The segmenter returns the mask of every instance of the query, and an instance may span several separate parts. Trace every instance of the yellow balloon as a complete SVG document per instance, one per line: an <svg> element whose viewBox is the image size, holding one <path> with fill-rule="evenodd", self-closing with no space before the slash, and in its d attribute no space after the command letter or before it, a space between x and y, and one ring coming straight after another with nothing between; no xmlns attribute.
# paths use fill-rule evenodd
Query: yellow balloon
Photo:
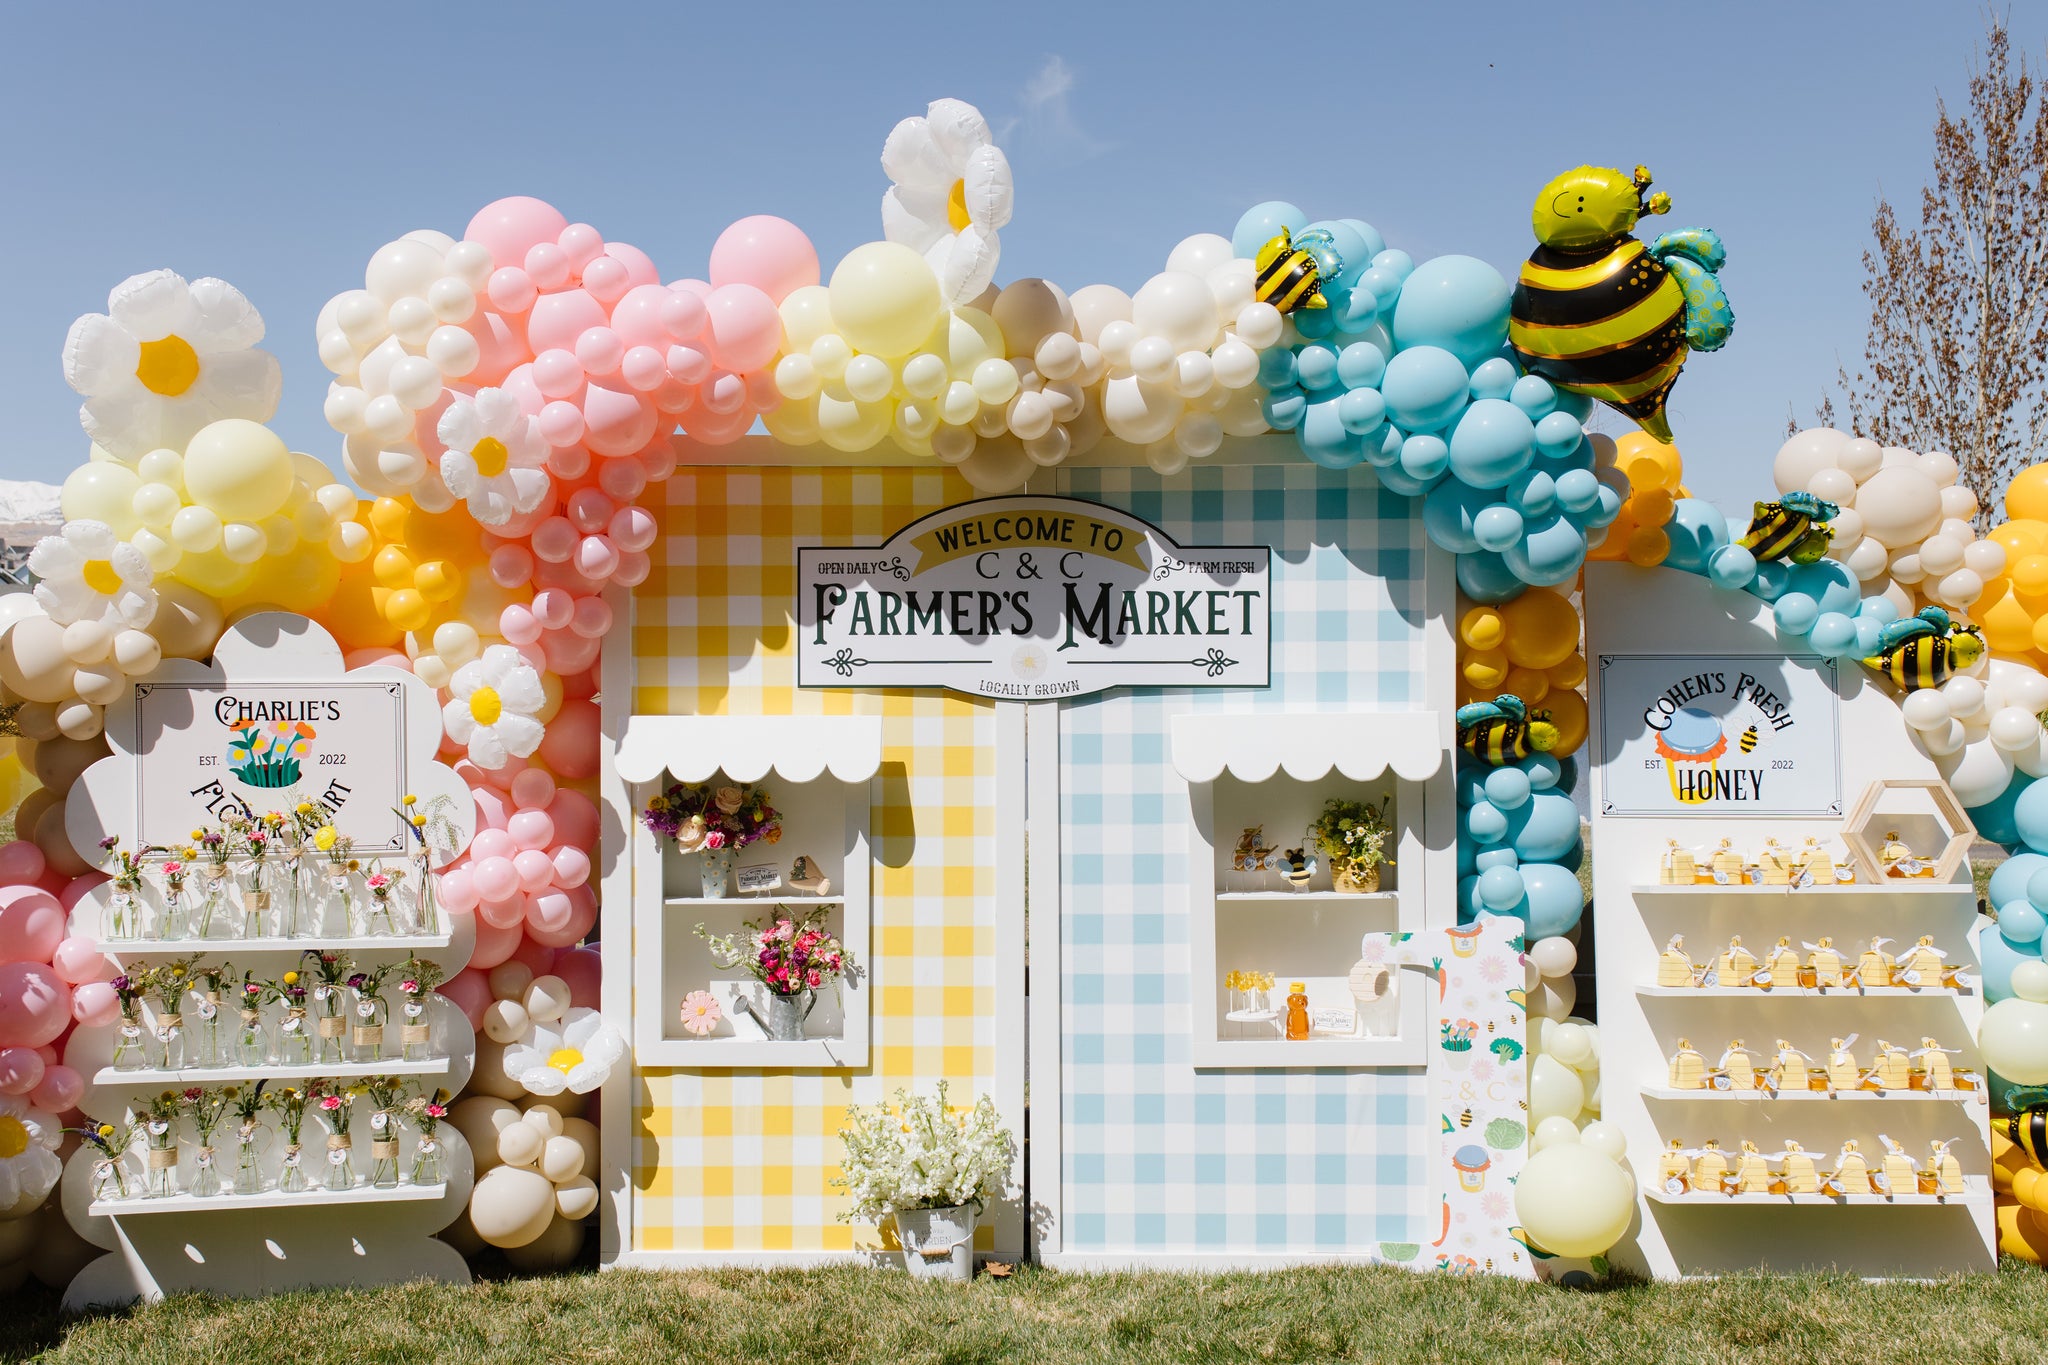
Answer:
<svg viewBox="0 0 2048 1365"><path fill-rule="evenodd" d="M1676 490L1682 477L1682 460L1676 447L1656 440L1646 432L1636 430L1615 438L1615 466L1627 475L1633 488L1639 492L1654 489Z"/></svg>
<svg viewBox="0 0 2048 1365"><path fill-rule="evenodd" d="M773 410L762 415L762 421L769 434L781 443L788 445L807 445L815 443L821 438L818 417L818 395L813 395L802 399L786 399Z"/></svg>
<svg viewBox="0 0 2048 1365"><path fill-rule="evenodd" d="M1576 652L1564 661L1547 670L1548 681L1553 688L1575 688L1585 681L1587 674L1586 661L1582 654Z"/></svg>
<svg viewBox="0 0 2048 1365"><path fill-rule="evenodd" d="M67 520L96 520L110 525L116 536L125 539L142 525L133 508L134 495L143 486L140 477L125 464L110 462L90 462L74 469L65 479L60 495L60 507Z"/></svg>
<svg viewBox="0 0 2048 1365"><path fill-rule="evenodd" d="M1475 649L1487 650L1499 648L1504 640L1506 627L1503 617L1495 607L1482 605L1474 607L1465 613L1459 624L1460 637L1465 645Z"/></svg>
<svg viewBox="0 0 2048 1365"><path fill-rule="evenodd" d="M2048 521L2048 462L2032 466L2016 475L2006 489L2005 502L2008 516L2014 520Z"/></svg>
<svg viewBox="0 0 2048 1365"><path fill-rule="evenodd" d="M1580 631L1580 617L1568 599L1553 590L1534 588L1499 608L1507 629L1506 655L1513 664L1543 671L1562 661L1577 650Z"/></svg>
<svg viewBox="0 0 2048 1365"><path fill-rule="evenodd" d="M1985 538L1997 542L2006 549L2008 564L2030 554L2048 553L2048 523L2031 520L2013 520L1992 528Z"/></svg>
<svg viewBox="0 0 2048 1365"><path fill-rule="evenodd" d="M288 500L296 483L292 455L281 438L259 423L242 419L227 419L204 426L187 444L183 465L187 495L194 504L208 507L224 520L257 522L279 511Z"/></svg>
<svg viewBox="0 0 2048 1365"><path fill-rule="evenodd" d="M1628 539L1637 528L1638 524L1632 512L1632 498L1624 502L1620 513L1608 527L1605 536L1598 545L1590 547L1586 555L1589 560L1610 561L1621 561L1625 559Z"/></svg>
<svg viewBox="0 0 2048 1365"><path fill-rule="evenodd" d="M1993 600L1987 608L1982 598L1972 613L1994 652L2001 654L2023 653L2035 647L2034 620L2012 594L2008 593Z"/></svg>
<svg viewBox="0 0 2048 1365"><path fill-rule="evenodd" d="M860 452L870 449L888 433L893 422L895 403L888 399L864 403L839 400L821 393L817 402L820 435L825 444L844 452Z"/></svg>
<svg viewBox="0 0 2048 1365"><path fill-rule="evenodd" d="M2025 1166L2011 1173L2009 1181L2009 1191L2021 1204L2031 1208L2038 1208L2039 1187L2043 1172L2031 1166ZM1993 1171L1995 1185L1997 1172Z"/></svg>
<svg viewBox="0 0 2048 1365"><path fill-rule="evenodd" d="M1660 526L1639 526L1629 537L1626 548L1626 552L1629 562L1644 567L1651 567L1662 563L1670 551L1669 535Z"/></svg>
<svg viewBox="0 0 2048 1365"><path fill-rule="evenodd" d="M1461 674L1467 683L1482 693L1490 696L1492 692L1499 689L1509 669L1507 658L1504 652L1497 650L1484 650L1470 653L1462 663Z"/></svg>
<svg viewBox="0 0 2048 1365"><path fill-rule="evenodd" d="M908 355L929 337L944 308L937 278L923 256L908 246L887 241L867 243L848 253L834 270L829 287L831 315L835 330L859 351L888 358Z"/></svg>
<svg viewBox="0 0 2048 1365"><path fill-rule="evenodd" d="M782 351L786 354L808 352L815 339L834 330L830 291L824 285L808 285L792 291L779 306L784 332Z"/></svg>
<svg viewBox="0 0 2048 1365"><path fill-rule="evenodd" d="M1545 674L1533 669L1516 667L1511 669L1503 681L1503 689L1532 706L1543 701L1550 690L1550 683Z"/></svg>
<svg viewBox="0 0 2048 1365"><path fill-rule="evenodd" d="M1557 757L1573 753L1584 743L1587 736L1588 720L1586 702L1578 692L1567 689L1553 689L1546 699L1545 705L1559 731L1559 742L1552 751Z"/></svg>
<svg viewBox="0 0 2048 1365"><path fill-rule="evenodd" d="M381 598L381 613L389 624L399 631L423 631L432 623L432 606L418 590L409 587L390 591Z"/></svg>
<svg viewBox="0 0 2048 1365"><path fill-rule="evenodd" d="M247 589L256 580L257 565L238 563L227 557L219 547L201 553L187 553L181 556L173 572L174 577L217 599L223 600L231 598Z"/></svg>
<svg viewBox="0 0 2048 1365"><path fill-rule="evenodd" d="M1666 526L1675 511L1675 500L1669 491L1662 488L1654 488L1637 492L1632 499L1634 516L1640 526L1658 528Z"/></svg>
<svg viewBox="0 0 2048 1365"><path fill-rule="evenodd" d="M2044 1230L2034 1212L2018 1204L2000 1200L1996 1209L1999 1252L2032 1264L2041 1264L2044 1254L2048 1254L2048 1230Z"/></svg>
<svg viewBox="0 0 2048 1365"><path fill-rule="evenodd" d="M2019 593L2035 595L2048 593L2048 554L2027 553L2012 564L2008 575Z"/></svg>

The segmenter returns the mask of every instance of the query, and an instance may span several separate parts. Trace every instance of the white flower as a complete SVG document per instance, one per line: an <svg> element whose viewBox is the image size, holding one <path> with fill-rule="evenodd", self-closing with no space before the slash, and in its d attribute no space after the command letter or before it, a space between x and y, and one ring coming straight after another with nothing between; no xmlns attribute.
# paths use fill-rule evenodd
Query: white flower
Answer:
<svg viewBox="0 0 2048 1365"><path fill-rule="evenodd" d="M587 1093L601 1086L626 1053L625 1037L595 1010L572 1006L559 1022L530 1022L527 1033L506 1047L503 1060L505 1072L533 1094Z"/></svg>
<svg viewBox="0 0 2048 1365"><path fill-rule="evenodd" d="M485 769L504 767L510 757L526 757L536 751L545 730L535 716L546 700L538 673L511 645L494 645L455 671L448 687L452 695L443 712L445 731L454 742L466 745L470 759Z"/></svg>
<svg viewBox="0 0 2048 1365"><path fill-rule="evenodd" d="M31 1207L39 1206L55 1186L63 1170L56 1153L63 1133L55 1117L30 1106L23 1097L0 1093L0 1217L26 1199Z"/></svg>
<svg viewBox="0 0 2048 1365"><path fill-rule="evenodd" d="M1015 193L1006 155L992 143L987 122L976 108L959 100L942 99L929 104L927 115L901 120L887 137L881 163L893 183L883 197L882 214L885 237L922 252L937 274L947 303L956 306L972 302L992 281L999 257L997 230L1010 221Z"/></svg>
<svg viewBox="0 0 2048 1365"><path fill-rule="evenodd" d="M65 343L63 364L66 381L85 397L80 421L91 438L120 460L132 462L152 450L166 447L181 451L199 428L219 419L243 418L263 423L274 415L282 388L277 358L253 348L265 335L261 316L240 292L220 279L203 278L189 284L169 269L132 276L109 292L109 314L87 314L75 320Z"/></svg>
<svg viewBox="0 0 2048 1365"><path fill-rule="evenodd" d="M39 581L34 589L35 600L59 626L82 621L101 623L115 630L147 628L158 607L151 569L141 550L117 538L111 527L97 520L68 521L57 534L40 539L29 554L28 567Z"/></svg>
<svg viewBox="0 0 2048 1365"><path fill-rule="evenodd" d="M549 493L551 479L543 467L549 448L534 419L522 413L511 395L498 388L484 388L472 398L457 398L440 417L436 434L447 449L440 459L440 476L451 493L466 500L474 519L486 526L503 525L515 515L533 511Z"/></svg>

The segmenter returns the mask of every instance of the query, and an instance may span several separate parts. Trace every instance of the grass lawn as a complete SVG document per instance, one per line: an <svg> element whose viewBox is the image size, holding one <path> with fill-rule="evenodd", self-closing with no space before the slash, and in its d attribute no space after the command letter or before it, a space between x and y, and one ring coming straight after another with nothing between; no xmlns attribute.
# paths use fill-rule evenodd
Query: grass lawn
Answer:
<svg viewBox="0 0 2048 1365"><path fill-rule="evenodd" d="M64 1323L49 1296L0 1301L0 1359L152 1365L181 1361L441 1365L496 1361L669 1363L982 1362L1320 1362L1324 1361L1567 1362L1883 1362L2010 1362L2048 1360L2048 1275L2016 1264L1997 1274L1935 1284L1867 1285L1850 1277L1741 1278L1677 1285L1626 1284L1586 1293L1493 1279L1459 1280L1392 1269L1324 1268L1200 1277L1161 1273L1074 1275L1024 1267L1008 1281L980 1277L971 1287L915 1284L899 1273L852 1267L804 1272L586 1273L454 1288L421 1284L380 1290L310 1292L246 1301L180 1298L130 1312Z"/></svg>

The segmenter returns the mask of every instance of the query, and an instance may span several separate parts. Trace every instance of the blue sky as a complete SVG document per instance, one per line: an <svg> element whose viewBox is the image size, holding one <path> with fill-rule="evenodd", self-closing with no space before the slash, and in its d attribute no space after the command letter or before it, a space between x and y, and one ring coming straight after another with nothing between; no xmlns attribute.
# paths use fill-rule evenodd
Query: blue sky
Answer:
<svg viewBox="0 0 2048 1365"><path fill-rule="evenodd" d="M1693 490L1733 509L1764 493L1789 406L1809 414L1840 359L1860 356L1865 324L1860 259L1876 194L1915 206L1928 172L1936 92L1960 106L1983 11L1959 0L1828 5L1114 5L952 6L402 5L359 2L344 6L40 6L15 15L0 102L10 211L0 225L0 258L13 266L0 359L13 433L0 475L58 481L85 453L58 357L68 324L127 274L160 266L232 280L263 312L286 379L276 426L293 445L338 463L311 326L323 300L355 285L376 246L418 226L459 233L477 206L506 193L531 193L649 252L668 278L700 274L719 229L745 213L777 212L807 229L826 263L879 233L880 146L892 122L947 94L977 103L1001 131L1019 189L1000 274L1136 288L1185 234L1228 231L1246 205L1284 197L1319 217L1363 217L1413 256L1471 253L1511 276L1530 248L1528 204L1545 179L1578 163L1650 166L1675 209L1656 226L1706 225L1723 234L1738 329L1725 352L1692 359L1670 409ZM2021 5L2012 19L2019 50L2041 57L2048 15Z"/></svg>

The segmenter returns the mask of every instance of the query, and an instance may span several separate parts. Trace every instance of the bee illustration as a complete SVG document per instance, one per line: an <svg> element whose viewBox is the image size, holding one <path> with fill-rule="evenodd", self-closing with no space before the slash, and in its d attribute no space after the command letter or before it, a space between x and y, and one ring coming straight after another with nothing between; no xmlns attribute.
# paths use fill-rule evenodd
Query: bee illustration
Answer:
<svg viewBox="0 0 2048 1365"><path fill-rule="evenodd" d="M1940 685L1955 673L1969 669L1982 655L1986 647L1981 634L1975 627L1952 621L1945 609L1929 606L1912 617L1888 624L1881 635L1879 653L1862 661L1907 692Z"/></svg>
<svg viewBox="0 0 2048 1365"><path fill-rule="evenodd" d="M1530 713L1525 703L1513 694L1502 693L1490 702L1475 702L1459 708L1456 714L1459 747L1490 765L1499 766L1526 758L1530 752L1547 752L1555 747L1561 736L1546 712Z"/></svg>
<svg viewBox="0 0 2048 1365"><path fill-rule="evenodd" d="M1741 735L1738 741L1738 747L1741 753L1746 755L1755 751L1759 741L1759 731L1757 726L1752 723Z"/></svg>
<svg viewBox="0 0 2048 1365"><path fill-rule="evenodd" d="M1285 227L1259 249L1254 260L1255 275L1254 300L1271 304L1283 314L1299 309L1325 309L1328 305L1321 292L1324 282L1338 277L1345 266L1329 233L1316 230L1305 231L1298 240Z"/></svg>
<svg viewBox="0 0 2048 1365"><path fill-rule="evenodd" d="M1826 555L1833 533L1826 524L1839 514L1838 506L1806 492L1792 492L1773 502L1757 501L1753 506L1753 519L1745 535L1736 543L1750 551L1759 564L1788 556L1794 564L1813 564Z"/></svg>
<svg viewBox="0 0 2048 1365"><path fill-rule="evenodd" d="M1298 888L1307 884L1317 871L1317 860L1302 848L1286 849L1281 856L1280 869L1285 879L1293 886Z"/></svg>
<svg viewBox="0 0 2048 1365"><path fill-rule="evenodd" d="M1488 1033L1492 1033L1496 1031L1496 1021L1490 1019L1486 1021L1486 1028Z"/></svg>
<svg viewBox="0 0 2048 1365"><path fill-rule="evenodd" d="M1467 1106L1458 1117L1458 1127L1463 1128L1469 1128L1474 1118L1473 1110Z"/></svg>

